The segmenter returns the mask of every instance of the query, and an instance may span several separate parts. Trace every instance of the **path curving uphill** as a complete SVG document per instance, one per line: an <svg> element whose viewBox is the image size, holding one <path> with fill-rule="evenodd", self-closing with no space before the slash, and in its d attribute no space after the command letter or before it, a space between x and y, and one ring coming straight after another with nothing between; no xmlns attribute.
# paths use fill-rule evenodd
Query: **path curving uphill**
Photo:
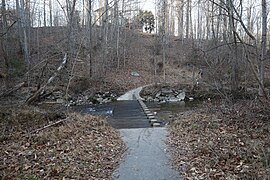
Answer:
<svg viewBox="0 0 270 180"><path fill-rule="evenodd" d="M127 92L123 95L116 99L119 101L124 101L133 100L137 100L142 99L139 94L140 94L140 93L142 90L144 86L140 86L142 87L139 87L135 89L133 89Z"/></svg>

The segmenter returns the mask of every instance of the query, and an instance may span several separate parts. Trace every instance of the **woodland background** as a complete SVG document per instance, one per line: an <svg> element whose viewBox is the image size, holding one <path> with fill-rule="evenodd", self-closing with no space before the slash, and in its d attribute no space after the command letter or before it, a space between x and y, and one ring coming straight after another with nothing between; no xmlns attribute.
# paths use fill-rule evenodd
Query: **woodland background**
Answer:
<svg viewBox="0 0 270 180"><path fill-rule="evenodd" d="M55 1L49 0L38 1L32 0L2 0L1 7L1 64L0 68L1 80L1 91L5 92L14 86L15 82L25 82L24 86L40 88L46 83L48 79L56 73L67 94L73 83L77 81L98 81L103 84L109 72L117 72L128 69L128 63L150 65L148 72L157 82L166 81L166 76L176 64L180 64L180 69L187 64L195 70L189 82L195 87L197 71L203 74L205 84L218 90L229 90L233 96L237 96L239 90L258 91L259 96L267 97L269 80L268 51L269 44L267 32L268 23L267 18L268 12L267 1L209 0L205 1L201 0L197 1L185 0L155 1L155 12L141 11L139 0L117 0L113 1L103 0L96 1L78 0ZM145 49L150 48L152 52L148 51L145 53L137 51L131 44L137 42L138 46L145 45L144 41L136 42L141 31L148 32L155 31L150 37L151 41ZM64 73L57 73L57 68L67 54L67 64L65 64Z"/></svg>

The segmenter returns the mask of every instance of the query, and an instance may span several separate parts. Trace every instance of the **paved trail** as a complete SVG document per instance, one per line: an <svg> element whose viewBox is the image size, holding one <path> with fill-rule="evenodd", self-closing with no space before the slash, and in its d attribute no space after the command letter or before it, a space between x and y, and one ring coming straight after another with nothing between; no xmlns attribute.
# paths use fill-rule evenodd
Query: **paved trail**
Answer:
<svg viewBox="0 0 270 180"><path fill-rule="evenodd" d="M114 172L113 179L118 180L176 180L180 179L179 173L171 168L165 142L167 133L167 129L163 127L161 128L131 128L119 129L120 133L128 148L127 154L120 164L119 168ZM142 87L135 89L128 92L124 95L117 100L124 100L128 101L137 99ZM137 122L144 121L146 120L138 117Z"/></svg>
<svg viewBox="0 0 270 180"><path fill-rule="evenodd" d="M140 91L144 88L142 87L140 87L129 91L123 95L118 98L117 100L120 101L133 100L137 100L138 97L139 99L139 95Z"/></svg>

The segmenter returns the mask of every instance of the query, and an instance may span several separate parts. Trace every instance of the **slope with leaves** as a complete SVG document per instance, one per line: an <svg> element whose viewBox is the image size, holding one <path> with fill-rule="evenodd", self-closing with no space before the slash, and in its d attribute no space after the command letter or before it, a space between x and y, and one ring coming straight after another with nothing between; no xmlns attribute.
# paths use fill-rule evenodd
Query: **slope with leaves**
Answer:
<svg viewBox="0 0 270 180"><path fill-rule="evenodd" d="M110 179L113 171L117 166L119 160L125 148L118 132L109 126L105 120L94 116L75 114L70 114L63 122L56 127L50 127L36 133L27 133L20 131L14 132L6 138L1 138L0 153L0 158L2 159L0 163L0 175L1 179L12 179L16 178L21 179L98 179Z"/></svg>
<svg viewBox="0 0 270 180"><path fill-rule="evenodd" d="M270 161L270 122L269 124L270 114L269 109L257 103L240 102L226 108L224 104L216 106L208 104L208 108L199 109L186 112L178 116L171 126L169 143L172 148L173 158L173 162L175 166L181 173L184 178L189 179L269 179Z"/></svg>

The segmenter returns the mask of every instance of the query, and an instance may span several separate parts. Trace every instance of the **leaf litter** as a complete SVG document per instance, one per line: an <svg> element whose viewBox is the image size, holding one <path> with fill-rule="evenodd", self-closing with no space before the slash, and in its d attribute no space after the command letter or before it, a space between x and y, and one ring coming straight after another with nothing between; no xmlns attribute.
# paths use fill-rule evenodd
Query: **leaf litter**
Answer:
<svg viewBox="0 0 270 180"><path fill-rule="evenodd" d="M2 131L0 149L0 179L110 179L114 170L118 165L120 159L126 148L120 137L119 132L109 126L105 119L89 115L83 115L76 113L71 113L67 115L62 123L41 130L32 134L34 128L40 128L40 124L48 121L47 117L28 109L28 113L25 109L15 113L11 113L4 119L0 123ZM26 124L27 114L29 119Z"/></svg>
<svg viewBox="0 0 270 180"><path fill-rule="evenodd" d="M223 103L217 104L206 103L202 108L188 111L177 115L169 129L170 133L168 143L171 148L173 165L180 173L183 179L270 179L270 117L269 104L263 104L256 102L242 101L233 105L225 106Z"/></svg>

